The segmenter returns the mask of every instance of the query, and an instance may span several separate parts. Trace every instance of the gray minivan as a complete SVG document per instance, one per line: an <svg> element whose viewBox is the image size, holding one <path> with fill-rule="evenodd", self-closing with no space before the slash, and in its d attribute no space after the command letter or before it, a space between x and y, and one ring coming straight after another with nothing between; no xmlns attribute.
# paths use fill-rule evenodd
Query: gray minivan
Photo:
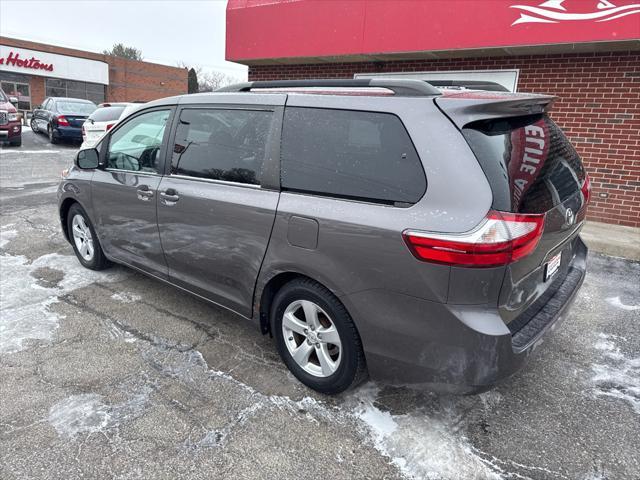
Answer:
<svg viewBox="0 0 640 480"><path fill-rule="evenodd" d="M440 89L419 80L375 79L259 82L236 85L213 93L178 96L151 102L114 127L94 149L81 150L59 187L59 212L64 233L84 267L99 270L117 261L257 322L262 332L273 336L282 359L297 378L311 388L331 395L356 385L367 377L394 385L411 384L444 391L465 392L485 390L521 367L544 333L565 316L585 276L587 249L579 237L590 193L589 180L574 148L546 112L555 97L468 89Z"/></svg>

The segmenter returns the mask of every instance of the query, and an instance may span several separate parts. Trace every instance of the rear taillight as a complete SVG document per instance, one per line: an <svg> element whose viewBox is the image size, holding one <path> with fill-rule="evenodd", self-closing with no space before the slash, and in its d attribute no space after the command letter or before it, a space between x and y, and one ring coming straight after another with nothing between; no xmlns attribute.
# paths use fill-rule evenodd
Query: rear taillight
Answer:
<svg viewBox="0 0 640 480"><path fill-rule="evenodd" d="M56 117L56 119L59 126L70 126L69 122L68 121L64 116L61 115Z"/></svg>
<svg viewBox="0 0 640 480"><path fill-rule="evenodd" d="M408 230L403 233L405 241L416 258L424 261L449 265L469 267L491 267L509 264L525 257L533 252L537 246L543 231L545 214L517 214L494 211L490 211L485 219L480 225L470 232L461 234L446 234L415 231Z"/></svg>
<svg viewBox="0 0 640 480"><path fill-rule="evenodd" d="M581 191L583 195L584 200L584 204L585 206L589 203L591 195L591 186L589 176L585 174L585 178L581 187Z"/></svg>
<svg viewBox="0 0 640 480"><path fill-rule="evenodd" d="M112 124L107 124L106 127L106 131L108 131L116 124L114 123L110 123Z"/></svg>

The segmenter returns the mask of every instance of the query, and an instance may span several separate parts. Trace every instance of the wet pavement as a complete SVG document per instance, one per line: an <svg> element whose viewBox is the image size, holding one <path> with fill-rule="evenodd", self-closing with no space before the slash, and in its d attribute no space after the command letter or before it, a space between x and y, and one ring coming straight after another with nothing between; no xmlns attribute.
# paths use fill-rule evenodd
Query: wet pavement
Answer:
<svg viewBox="0 0 640 480"><path fill-rule="evenodd" d="M333 398L320 395L298 384L279 360L273 341L244 319L120 266L98 273L81 268L60 232L54 192L61 170L71 163L77 145L49 145L45 136L26 131L22 147L0 149L0 479L155 478L309 479L313 478L540 479L640 479L640 264L610 257L590 255L588 276L568 319L545 339L524 370L488 393L463 397L419 392L368 383L357 390Z"/></svg>

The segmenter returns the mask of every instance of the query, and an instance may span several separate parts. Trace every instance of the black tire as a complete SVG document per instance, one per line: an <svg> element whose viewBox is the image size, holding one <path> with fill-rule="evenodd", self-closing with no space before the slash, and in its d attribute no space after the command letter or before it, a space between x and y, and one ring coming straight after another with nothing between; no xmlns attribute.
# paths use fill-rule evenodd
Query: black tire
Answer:
<svg viewBox="0 0 640 480"><path fill-rule="evenodd" d="M279 290L274 299L270 310L271 330L275 337L278 351L283 361L296 378L310 388L324 394L337 394L360 384L367 378L366 362L360 337L353 321L343 304L328 289L311 279L299 278L287 283ZM298 300L307 300L313 302L319 306L326 312L337 329L342 346L341 359L337 370L329 376L325 377L314 376L303 369L292 356L285 342L282 326L283 316L285 311L289 305Z"/></svg>
<svg viewBox="0 0 640 480"><path fill-rule="evenodd" d="M52 128L50 124L47 129L47 133L51 144L57 144L59 143L59 139L55 135L53 128Z"/></svg>
<svg viewBox="0 0 640 480"><path fill-rule="evenodd" d="M16 139L10 141L10 145L14 147L20 147L22 144L22 137L19 137L16 141Z"/></svg>
<svg viewBox="0 0 640 480"><path fill-rule="evenodd" d="M77 258L83 266L89 269L98 271L108 268L111 264L105 256L100 244L94 228L88 216L84 210L79 204L75 203L70 208L67 215L67 229L71 243ZM79 215L82 216L86 225L89 229L92 237L94 250L92 258L89 260L85 259L79 251L74 238L73 225L73 221L74 217Z"/></svg>
<svg viewBox="0 0 640 480"><path fill-rule="evenodd" d="M33 133L39 133L39 129L38 128L34 118L32 118L30 123L31 129Z"/></svg>

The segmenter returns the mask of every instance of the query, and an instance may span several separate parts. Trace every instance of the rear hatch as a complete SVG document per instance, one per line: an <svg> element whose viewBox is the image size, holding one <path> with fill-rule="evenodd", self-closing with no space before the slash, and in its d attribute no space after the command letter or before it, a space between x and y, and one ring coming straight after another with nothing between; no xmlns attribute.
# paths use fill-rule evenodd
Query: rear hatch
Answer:
<svg viewBox="0 0 640 480"><path fill-rule="evenodd" d="M114 121L110 122L95 122L90 119L84 122L83 137L85 141L95 142L106 132L107 126L115 123Z"/></svg>
<svg viewBox="0 0 640 480"><path fill-rule="evenodd" d="M466 92L459 94L449 94L435 100L438 106L458 126L478 160L492 188L494 210L519 214L533 214L544 215L544 228L536 248L528 255L508 265L498 301L500 314L512 333L517 332L540 311L570 274L576 255L583 253L578 235L584 219L588 197L588 179L579 156L559 127L547 116L546 111L554 97L536 95L483 92Z"/></svg>

